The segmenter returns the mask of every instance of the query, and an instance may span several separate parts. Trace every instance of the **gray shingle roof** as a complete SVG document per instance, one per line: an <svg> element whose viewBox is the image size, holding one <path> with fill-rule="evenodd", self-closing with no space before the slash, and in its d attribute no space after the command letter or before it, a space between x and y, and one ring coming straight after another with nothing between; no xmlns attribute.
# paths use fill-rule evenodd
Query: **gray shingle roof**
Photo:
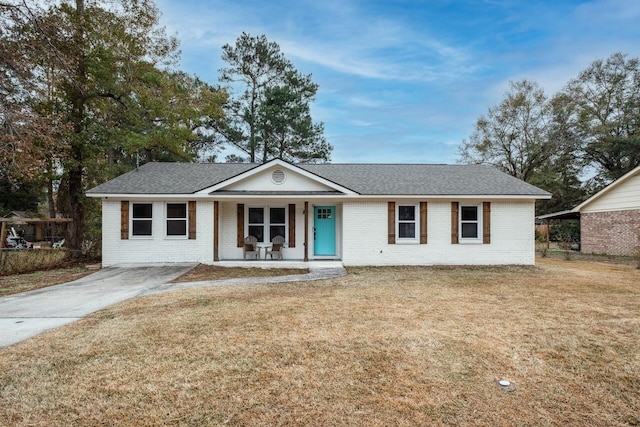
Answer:
<svg viewBox="0 0 640 427"><path fill-rule="evenodd" d="M426 164L320 164L318 165L298 165L302 168L339 184L363 195L522 195L537 195L544 196L549 194L536 187L502 172L492 167L484 165L448 165Z"/></svg>
<svg viewBox="0 0 640 427"><path fill-rule="evenodd" d="M190 194L203 189L247 171L257 166L256 164L241 164L185 163L148 163L138 168L97 186L87 192L89 194Z"/></svg>
<svg viewBox="0 0 640 427"><path fill-rule="evenodd" d="M387 164L301 164L296 166L362 195L479 195L549 196L547 192L488 166L482 165ZM133 171L129 172L89 190L87 194L190 194L214 185L259 166L255 164L224 164L180 163L148 163Z"/></svg>

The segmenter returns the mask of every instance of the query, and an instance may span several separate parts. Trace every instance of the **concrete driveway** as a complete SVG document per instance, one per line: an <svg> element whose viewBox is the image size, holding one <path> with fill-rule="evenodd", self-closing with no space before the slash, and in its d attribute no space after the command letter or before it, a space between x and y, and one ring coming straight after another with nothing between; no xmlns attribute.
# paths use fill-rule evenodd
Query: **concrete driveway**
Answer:
<svg viewBox="0 0 640 427"><path fill-rule="evenodd" d="M176 278L192 268L196 264L169 264L163 265L129 267L125 266L109 267L75 281L32 291L0 298L0 349L46 331L74 321L100 309L124 300L160 290L164 284Z"/></svg>

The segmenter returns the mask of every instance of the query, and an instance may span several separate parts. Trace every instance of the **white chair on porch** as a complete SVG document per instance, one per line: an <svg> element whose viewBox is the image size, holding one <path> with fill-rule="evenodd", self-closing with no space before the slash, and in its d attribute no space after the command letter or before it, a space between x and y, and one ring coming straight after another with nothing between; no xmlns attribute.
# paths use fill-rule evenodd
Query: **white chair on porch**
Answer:
<svg viewBox="0 0 640 427"><path fill-rule="evenodd" d="M267 255L270 255L272 260L274 259L274 255L276 255L276 259L283 260L282 248L283 250L285 240L283 236L278 235L272 239L272 246L266 249L265 258L266 260Z"/></svg>
<svg viewBox="0 0 640 427"><path fill-rule="evenodd" d="M243 253L243 259L246 259L247 255L255 256L256 261L259 257L259 251L257 247L257 238L253 236L248 236L244 238Z"/></svg>

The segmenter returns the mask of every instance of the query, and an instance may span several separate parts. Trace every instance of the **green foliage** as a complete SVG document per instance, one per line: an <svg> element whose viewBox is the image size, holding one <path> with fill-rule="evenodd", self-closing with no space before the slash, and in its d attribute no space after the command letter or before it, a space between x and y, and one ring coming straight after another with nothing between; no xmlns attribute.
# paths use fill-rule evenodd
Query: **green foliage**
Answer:
<svg viewBox="0 0 640 427"><path fill-rule="evenodd" d="M463 142L460 149L462 161L469 163L483 163L493 165L507 173L538 186L552 193L552 200L537 201L536 212L541 214L571 209L612 181L640 164L640 60L627 58L625 54L617 53L605 60L596 60L575 79L571 80L563 91L548 99L538 85L525 80L513 83L501 103L489 109L487 114L479 118L471 137Z"/></svg>
<svg viewBox="0 0 640 427"><path fill-rule="evenodd" d="M5 177L0 177L0 216L6 215L13 211L28 211L36 213L38 210L38 204L42 197L42 190L38 185L30 182L24 182L18 181L11 182Z"/></svg>
<svg viewBox="0 0 640 427"><path fill-rule="evenodd" d="M159 24L159 12L151 0L118 0L114 1L65 0L51 3L46 7L20 2L7 9L0 3L0 18L7 29L1 36L0 89L6 95L0 102L15 117L0 134L14 149L19 142L21 158L9 157L0 147L0 160L4 169L11 171L13 179L24 177L49 189L49 199L57 186L57 209L74 220L69 228L68 245L74 249L80 248L85 232L94 235L98 217L97 202L85 199L84 193L86 189L134 167L140 161L192 161L216 143L205 129L224 115L221 106L227 98L224 93L194 77L168 69L177 61L177 39L167 36ZM17 131L28 138L16 138ZM21 116L16 112L28 112Z"/></svg>
<svg viewBox="0 0 640 427"><path fill-rule="evenodd" d="M220 81L229 85L229 90L232 94L225 106L226 120L218 123L218 133L224 142L231 144L246 153L250 162L265 161L278 156L291 161L316 162L329 160L332 147L326 141L323 135L323 125L314 123L311 119L309 105L313 100L318 88L317 84L313 83L310 75L303 75L298 72L290 61L286 59L277 43L268 41L264 35L253 37L243 32L234 45L224 45L222 58L229 66L220 70ZM242 158L236 155L230 159L236 161Z"/></svg>
<svg viewBox="0 0 640 427"><path fill-rule="evenodd" d="M468 163L479 163L492 164L502 171L528 182L538 170L551 159L557 151L556 140L549 138L549 124L550 108L543 90L535 83L525 80L517 82L511 82L509 91L499 105L489 108L487 115L479 118L473 132L468 141L464 141L461 148L462 160Z"/></svg>
<svg viewBox="0 0 640 427"><path fill-rule="evenodd" d="M596 60L575 79L570 81L564 93L571 102L573 110L571 122L576 134L580 139L585 162L598 167L598 176L607 181L616 179L640 164L640 61L636 58L628 59L623 53L615 53L605 60Z"/></svg>
<svg viewBox="0 0 640 427"><path fill-rule="evenodd" d="M315 91L303 89L311 87L310 78L306 76L307 84L294 86L279 86L267 89L265 93L265 98L258 110L258 121L261 139L263 143L263 162L274 157L285 159L289 161L312 162L316 160L329 160L331 148L323 136L323 124L313 124L311 116L308 97L314 95Z"/></svg>
<svg viewBox="0 0 640 427"><path fill-rule="evenodd" d="M560 242L580 242L580 224L579 220L563 220L561 221L551 221L550 232L549 231L551 241Z"/></svg>

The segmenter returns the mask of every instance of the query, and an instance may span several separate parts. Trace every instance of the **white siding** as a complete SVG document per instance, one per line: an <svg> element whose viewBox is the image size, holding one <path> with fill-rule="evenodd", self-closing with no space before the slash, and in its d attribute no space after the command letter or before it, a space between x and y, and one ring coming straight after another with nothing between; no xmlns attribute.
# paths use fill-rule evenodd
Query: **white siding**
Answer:
<svg viewBox="0 0 640 427"><path fill-rule="evenodd" d="M430 201L428 205L428 241L427 245L411 244L387 244L387 201L343 203L343 253L342 257L344 265L434 265L487 264L520 264L531 265L535 263L534 242L534 203L479 200L491 202L491 244L451 244L451 202Z"/></svg>
<svg viewBox="0 0 640 427"><path fill-rule="evenodd" d="M639 173L597 198L592 202L583 207L580 211L586 213L609 211L614 211L640 209L640 173Z"/></svg>
<svg viewBox="0 0 640 427"><path fill-rule="evenodd" d="M120 228L121 216L121 202L117 200L102 200L102 262L103 266L127 263L179 263L190 262L211 263L213 259L213 202L203 201L198 201L196 205L196 239L190 240L186 238L167 238L165 234L165 201L153 201L153 211L152 236L145 238L130 238L126 240L121 240Z"/></svg>
<svg viewBox="0 0 640 427"><path fill-rule="evenodd" d="M225 190L258 191L327 191L332 189L316 181L299 174L278 166L274 166L254 175L226 187ZM277 169L284 171L286 178L284 182L277 184L272 181L272 173Z"/></svg>

